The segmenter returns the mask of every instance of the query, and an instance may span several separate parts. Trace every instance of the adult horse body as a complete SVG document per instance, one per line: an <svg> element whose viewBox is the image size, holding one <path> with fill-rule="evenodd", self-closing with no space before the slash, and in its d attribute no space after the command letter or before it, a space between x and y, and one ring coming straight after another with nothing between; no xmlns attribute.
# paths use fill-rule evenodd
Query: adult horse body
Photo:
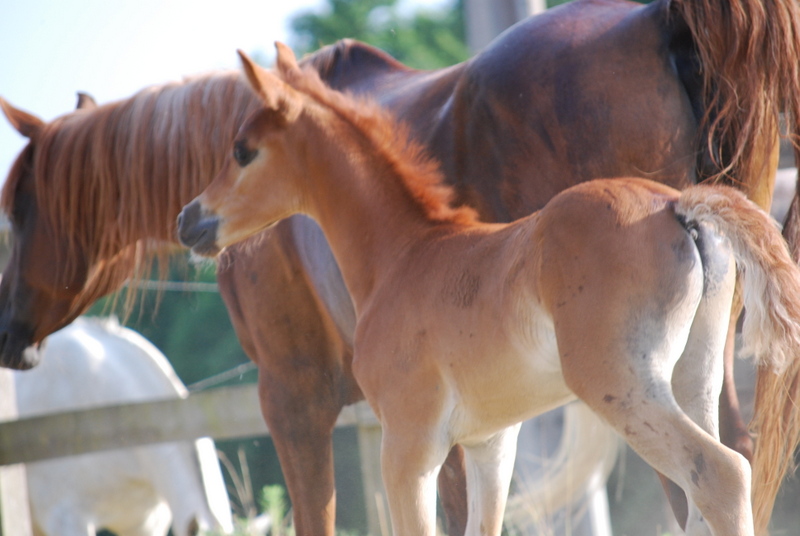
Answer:
<svg viewBox="0 0 800 536"><path fill-rule="evenodd" d="M278 47L279 78L243 57L246 74L264 104L239 130L231 156L210 186L182 210L178 223L181 241L199 255L212 255L294 213L305 212L321 224L340 267L356 309L353 372L383 427L381 464L396 535L436 534L436 478L453 444L465 448L469 512L466 534L500 535L520 422L577 397L610 424L650 464L681 487L689 499L687 535L754 535L748 462L718 442L717 402L722 382L722 360L739 264L747 316L743 330L745 345L765 368L781 371L800 360L800 305L792 300L800 291L800 274L774 222L739 191L725 186L691 186L683 192L643 179L595 180L566 189L535 214L510 224L479 223L470 209L452 209L436 165L427 160L385 111L327 88L313 70L301 71L287 47ZM755 485L784 475L754 474ZM758 408L773 417L784 405Z"/></svg>
<svg viewBox="0 0 800 536"><path fill-rule="evenodd" d="M178 442L72 456L26 464L32 515L38 534L45 536L85 536L103 528L122 536L165 536L172 525L175 535L191 536L199 530L222 529L227 533L233 530L230 506L213 441L208 437L196 441ZM188 396L188 392L163 354L138 333L120 326L115 319L79 318L69 326L49 336L44 348L45 361L33 371L14 373L20 418L51 413L109 405Z"/></svg>
<svg viewBox="0 0 800 536"><path fill-rule="evenodd" d="M578 1L517 25L470 62L440 71L414 72L367 46L346 42L306 59L335 87L373 94L408 120L414 134L442 162L447 180L457 183L458 199L475 204L484 218L512 219L540 208L554 193L574 183L598 176L642 175L679 188L733 166L724 178L736 183L763 206L769 202L774 164L770 157L779 103L785 103L791 119L800 91L794 71L798 37L797 6L791 2L689 2L660 0L649 6L609 1ZM3 206L12 218L15 250L0 286L0 363L25 368L36 360L32 345L72 319L96 298L115 289L135 271L152 244L174 240L174 216L214 175L240 122L258 103L246 86L231 74L145 91L131 99L92 110L81 110L48 124L4 104L4 110L18 130L32 140L15 164L3 190ZM331 435L340 408L363 397L351 371L354 313L337 268L318 228L308 218L296 217L265 233L260 243L230 252L218 271L221 289L243 347L258 365L262 409L285 472L299 534L332 534L335 508Z"/></svg>

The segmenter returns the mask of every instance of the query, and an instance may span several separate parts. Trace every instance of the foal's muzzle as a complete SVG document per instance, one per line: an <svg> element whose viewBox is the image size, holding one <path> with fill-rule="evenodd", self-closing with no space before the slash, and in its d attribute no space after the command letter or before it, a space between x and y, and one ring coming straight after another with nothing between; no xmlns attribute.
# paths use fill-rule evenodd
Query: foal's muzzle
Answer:
<svg viewBox="0 0 800 536"><path fill-rule="evenodd" d="M184 207L178 217L177 222L179 240L184 245L192 249L194 253L205 256L215 256L220 250L216 243L219 220L216 215L205 216L199 201L193 201Z"/></svg>

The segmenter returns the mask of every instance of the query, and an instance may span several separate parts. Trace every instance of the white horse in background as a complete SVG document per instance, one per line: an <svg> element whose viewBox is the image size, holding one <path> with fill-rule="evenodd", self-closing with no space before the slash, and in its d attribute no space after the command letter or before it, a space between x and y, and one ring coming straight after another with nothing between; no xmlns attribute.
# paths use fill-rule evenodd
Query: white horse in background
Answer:
<svg viewBox="0 0 800 536"><path fill-rule="evenodd" d="M79 455L26 464L31 510L36 534L42 536L93 536L100 529L111 530L119 536L165 536L171 525L176 536L187 536L209 528L232 532L232 518L228 498L213 441L208 437L194 441L155 444L139 447ZM96 319L83 317L47 338L41 364L32 370L13 373L20 419L48 413L123 403L186 397L187 391L162 353L141 335L120 325L115 319Z"/></svg>

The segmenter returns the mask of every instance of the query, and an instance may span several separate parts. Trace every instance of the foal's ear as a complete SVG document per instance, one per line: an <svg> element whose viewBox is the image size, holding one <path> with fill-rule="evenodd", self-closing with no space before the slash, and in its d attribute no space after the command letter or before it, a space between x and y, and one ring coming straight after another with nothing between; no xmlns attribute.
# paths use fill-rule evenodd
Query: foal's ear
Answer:
<svg viewBox="0 0 800 536"><path fill-rule="evenodd" d="M37 117L27 112L16 108L0 97L0 108L2 108L4 114L12 126L22 135L27 138L31 139L35 138L44 127L46 123Z"/></svg>
<svg viewBox="0 0 800 536"><path fill-rule="evenodd" d="M77 92L77 102L76 109L83 110L93 110L98 106L94 98L90 95L86 93L82 92Z"/></svg>
<svg viewBox="0 0 800 536"><path fill-rule="evenodd" d="M302 97L293 89L271 72L256 64L243 52L239 49L238 53L242 61L243 69L252 88L261 98L266 107L282 112L289 123L298 117L302 107Z"/></svg>
<svg viewBox="0 0 800 536"><path fill-rule="evenodd" d="M299 72L300 69L292 49L283 43L276 41L275 44L277 55L277 65L278 69L284 76L290 73Z"/></svg>

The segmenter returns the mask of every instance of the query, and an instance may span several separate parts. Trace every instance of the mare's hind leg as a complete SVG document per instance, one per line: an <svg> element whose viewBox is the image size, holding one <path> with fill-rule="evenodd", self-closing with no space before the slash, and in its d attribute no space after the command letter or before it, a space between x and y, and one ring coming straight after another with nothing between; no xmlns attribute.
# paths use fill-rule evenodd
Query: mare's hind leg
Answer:
<svg viewBox="0 0 800 536"><path fill-rule="evenodd" d="M517 440L521 423L505 429L479 444L465 446L469 511L466 536L500 535L516 454Z"/></svg>

